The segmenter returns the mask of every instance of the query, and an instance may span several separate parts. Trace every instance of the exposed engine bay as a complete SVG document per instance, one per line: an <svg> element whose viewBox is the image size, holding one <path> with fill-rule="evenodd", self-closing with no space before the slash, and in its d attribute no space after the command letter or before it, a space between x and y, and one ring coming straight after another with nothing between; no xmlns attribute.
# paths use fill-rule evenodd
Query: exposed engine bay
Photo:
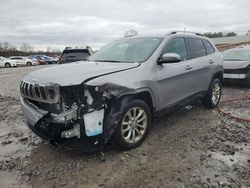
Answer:
<svg viewBox="0 0 250 188"><path fill-rule="evenodd" d="M20 89L22 97L21 102L22 106L22 110L26 112L26 116L37 116L31 118L27 117L29 127L35 132L45 139L55 144L62 144L70 149L82 150L82 146L77 145L71 140L80 141L80 145L83 139L86 144L86 140L90 140L87 151L94 146L104 145L107 143L115 129L116 125L120 119L122 104L119 99L124 94L132 91L131 89L111 84L107 84L99 86L89 86L84 84L73 86L67 86L61 87L57 85L45 86L41 86L23 82L20 84Z"/></svg>

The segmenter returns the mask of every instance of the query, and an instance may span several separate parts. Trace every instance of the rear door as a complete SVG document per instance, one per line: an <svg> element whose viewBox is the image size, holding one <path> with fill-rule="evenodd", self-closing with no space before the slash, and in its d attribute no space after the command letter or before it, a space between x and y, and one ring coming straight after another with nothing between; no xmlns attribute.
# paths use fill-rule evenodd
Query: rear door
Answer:
<svg viewBox="0 0 250 188"><path fill-rule="evenodd" d="M12 57L11 56L10 61L14 63L19 64L19 60L18 57Z"/></svg>
<svg viewBox="0 0 250 188"><path fill-rule="evenodd" d="M222 58L222 54L216 50L215 49L214 47L209 40L205 39L203 39L203 42L206 48L208 60L207 63L208 66L210 71L209 74L210 75L209 82L210 85L210 82L214 72L214 69L219 66L222 66L223 59Z"/></svg>
<svg viewBox="0 0 250 188"><path fill-rule="evenodd" d="M207 91L211 78L211 73L210 68L211 70L210 63L210 59L208 55L207 56L207 51L203 42L202 39L198 38L186 38L187 46L188 46L189 58L191 62L190 65L192 67L191 72L192 70L191 78L192 82L191 86L193 87L189 88L191 94L193 95L198 93Z"/></svg>

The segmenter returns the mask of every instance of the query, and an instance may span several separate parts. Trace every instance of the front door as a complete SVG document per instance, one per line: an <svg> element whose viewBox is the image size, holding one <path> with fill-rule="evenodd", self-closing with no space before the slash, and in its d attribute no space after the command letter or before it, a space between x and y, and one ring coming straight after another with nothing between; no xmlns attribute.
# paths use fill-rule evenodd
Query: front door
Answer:
<svg viewBox="0 0 250 188"><path fill-rule="evenodd" d="M186 46L185 39L181 37L171 39L167 43L161 54L162 55L166 53L175 53L180 54L181 62L175 63L168 63L160 65L157 65L155 79L157 87L157 91L159 99L159 110L162 110L166 108L170 107L185 98L191 94L192 81L192 67L191 62L188 58L187 48Z"/></svg>

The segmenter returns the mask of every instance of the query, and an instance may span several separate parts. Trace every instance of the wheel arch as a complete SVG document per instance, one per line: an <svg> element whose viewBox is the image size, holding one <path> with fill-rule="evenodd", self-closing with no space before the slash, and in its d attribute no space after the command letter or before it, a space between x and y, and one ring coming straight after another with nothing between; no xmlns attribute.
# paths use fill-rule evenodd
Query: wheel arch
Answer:
<svg viewBox="0 0 250 188"><path fill-rule="evenodd" d="M151 117L155 117L156 113L156 102L154 97L152 91L148 90L150 89L142 88L144 89L138 89L134 94L130 94L124 95L121 97L122 102L124 100L132 100L139 99L143 101L147 104L149 108L151 113Z"/></svg>
<svg viewBox="0 0 250 188"><path fill-rule="evenodd" d="M222 83L223 79L223 71L217 71L213 76L211 82L215 79L218 78Z"/></svg>
<svg viewBox="0 0 250 188"><path fill-rule="evenodd" d="M12 66L10 62L5 62L5 67L8 63L11 67Z"/></svg>

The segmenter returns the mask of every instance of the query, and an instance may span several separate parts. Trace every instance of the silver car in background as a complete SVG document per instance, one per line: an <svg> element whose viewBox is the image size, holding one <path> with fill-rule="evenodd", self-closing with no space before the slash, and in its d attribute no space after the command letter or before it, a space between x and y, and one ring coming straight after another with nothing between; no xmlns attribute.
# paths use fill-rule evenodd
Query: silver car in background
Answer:
<svg viewBox="0 0 250 188"><path fill-rule="evenodd" d="M250 85L250 46L243 46L239 47L227 50L223 52L223 57L224 61L223 65L224 69L224 73L223 78L224 76L225 81L230 80L235 80L244 81L246 84Z"/></svg>

